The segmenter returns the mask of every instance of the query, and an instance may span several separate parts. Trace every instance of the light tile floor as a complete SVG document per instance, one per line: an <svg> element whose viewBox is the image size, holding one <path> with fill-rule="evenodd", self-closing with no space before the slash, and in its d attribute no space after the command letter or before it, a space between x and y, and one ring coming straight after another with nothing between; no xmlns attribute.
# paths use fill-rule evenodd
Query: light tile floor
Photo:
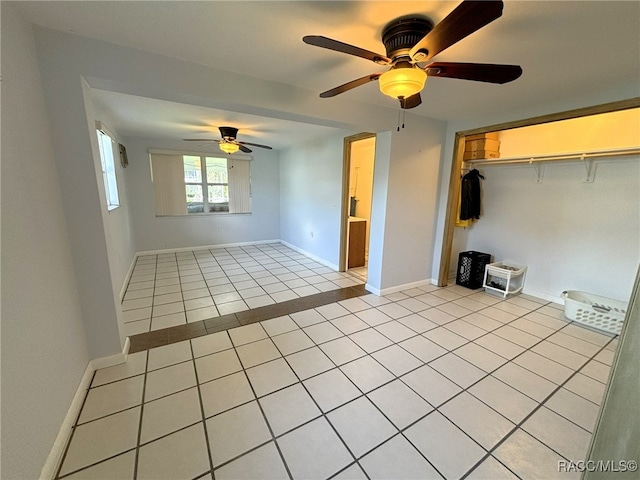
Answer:
<svg viewBox="0 0 640 480"><path fill-rule="evenodd" d="M141 256L137 259L122 303L124 327L124 334L128 336L198 321L340 288L362 284L366 279L361 275L355 276L334 271L280 243L272 243L225 248L203 249L174 253Z"/></svg>
<svg viewBox="0 0 640 480"><path fill-rule="evenodd" d="M360 479L451 478L490 479L577 478L579 474L558 472L559 460L584 460L618 340L566 321L560 306L523 295L503 299L457 286L442 288L425 286L383 297L367 295L129 355L127 363L96 371L57 478L71 479Z"/></svg>

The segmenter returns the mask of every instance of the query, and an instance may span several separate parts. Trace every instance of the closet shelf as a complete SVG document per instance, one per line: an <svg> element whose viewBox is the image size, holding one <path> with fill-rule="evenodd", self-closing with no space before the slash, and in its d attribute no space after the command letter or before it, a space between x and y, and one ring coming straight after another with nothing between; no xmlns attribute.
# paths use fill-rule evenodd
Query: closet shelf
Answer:
<svg viewBox="0 0 640 480"><path fill-rule="evenodd" d="M640 155L640 146L638 147L630 147L615 149L597 150L551 154L491 159L480 159L470 160L463 162L463 170L468 170L472 167L485 167L505 165L529 165L534 168L537 179L537 183L542 183L544 171L544 165L556 162L582 162L586 170L586 176L583 181L591 184L594 180L597 163L593 163L602 160L610 160L621 157L628 156L636 156Z"/></svg>
<svg viewBox="0 0 640 480"><path fill-rule="evenodd" d="M513 164L530 164L542 162L567 161L578 160L578 161L591 160L610 157L614 157L640 155L640 146L636 147L631 147L616 149L597 150L538 155L489 159L478 159L465 161L464 164L468 166L493 166Z"/></svg>

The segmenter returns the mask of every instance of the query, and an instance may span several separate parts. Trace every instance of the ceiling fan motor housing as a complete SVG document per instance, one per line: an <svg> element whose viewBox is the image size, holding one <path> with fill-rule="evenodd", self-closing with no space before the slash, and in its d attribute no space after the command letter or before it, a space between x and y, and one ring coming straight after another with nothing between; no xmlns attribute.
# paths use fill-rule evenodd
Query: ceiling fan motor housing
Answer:
<svg viewBox="0 0 640 480"><path fill-rule="evenodd" d="M233 127L223 126L218 128L220 129L219 130L221 135L223 139L228 140L235 140L237 136L238 129Z"/></svg>
<svg viewBox="0 0 640 480"><path fill-rule="evenodd" d="M432 21L427 18L408 17L394 20L385 27L382 33L382 41L385 46L387 57L394 62L403 57L409 57L409 52L413 46L417 44L434 26Z"/></svg>

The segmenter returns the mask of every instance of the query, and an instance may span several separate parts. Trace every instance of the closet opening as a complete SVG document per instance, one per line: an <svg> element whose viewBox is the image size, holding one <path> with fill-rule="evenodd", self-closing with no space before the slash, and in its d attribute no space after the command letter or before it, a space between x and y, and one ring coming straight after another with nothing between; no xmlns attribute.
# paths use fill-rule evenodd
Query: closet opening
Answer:
<svg viewBox="0 0 640 480"><path fill-rule="evenodd" d="M577 276L593 275L580 265L579 254L583 257L582 263L589 264L593 253L581 248L584 239L595 238L594 245L604 246L606 235L597 225L610 229L616 225L608 225L608 212L616 211L616 206L608 204L606 182L610 182L610 193L616 193L613 175L622 175L621 171L629 171L632 177L637 175L640 151L640 97L628 100L464 131L456 132L438 280L438 287L454 283L458 252L468 247L493 254L516 256L515 249L504 248L506 237L513 236L513 242L521 242L521 238L511 232L528 230L541 246L535 259L540 270L554 268L553 255L544 254L544 249L560 248L575 256L571 263ZM483 228L484 215L475 223L464 225L459 217L462 175L475 168L488 178L482 183L493 182L491 193L495 207L496 195L501 197L504 212L508 212L515 225L508 225L504 221L491 233L478 234ZM615 231L609 231L609 238L617 231L618 237L629 240L634 234L634 209L630 207L628 222L620 217ZM532 192L536 195L560 182L556 187L556 203L528 203L522 196ZM591 202L588 196L592 191L604 199L594 206L573 205L573 212L568 211L574 198L581 196ZM574 231L582 230L584 237L567 231L566 235L557 233L573 221ZM534 255L526 244L518 246L527 261ZM513 179L525 181L525 189L516 191ZM484 210L488 191L483 191L482 209ZM499 244L498 252L491 251L495 244ZM466 241L465 236L473 237L473 243ZM497 189L497 178L503 181ZM516 263L521 258L508 258Z"/></svg>

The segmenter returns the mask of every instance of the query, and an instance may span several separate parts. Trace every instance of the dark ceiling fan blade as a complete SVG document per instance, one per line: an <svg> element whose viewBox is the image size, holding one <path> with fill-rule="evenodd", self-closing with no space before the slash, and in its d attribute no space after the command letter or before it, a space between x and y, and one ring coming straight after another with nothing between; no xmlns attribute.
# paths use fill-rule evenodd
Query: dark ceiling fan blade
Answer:
<svg viewBox="0 0 640 480"><path fill-rule="evenodd" d="M245 153L250 153L253 151L250 149L238 142L235 143L239 146L239 148L240 150Z"/></svg>
<svg viewBox="0 0 640 480"><path fill-rule="evenodd" d="M435 62L424 68L428 76L452 78L500 84L508 83L520 77L522 73L522 67L515 65L489 64L469 63L442 62Z"/></svg>
<svg viewBox="0 0 640 480"><path fill-rule="evenodd" d="M335 96L357 87L378 79L382 74L371 74L352 81L339 86L324 92L320 94L320 98L327 98Z"/></svg>
<svg viewBox="0 0 640 480"><path fill-rule="evenodd" d="M303 41L308 44L356 56L372 61L379 64L387 65L391 64L391 60L384 55L373 52L348 44L322 36L311 35L303 37Z"/></svg>
<svg viewBox="0 0 640 480"><path fill-rule="evenodd" d="M243 142L239 141L235 143L237 143L241 145L248 145L261 148L270 149L274 149L270 146L253 143L247 142Z"/></svg>
<svg viewBox="0 0 640 480"><path fill-rule="evenodd" d="M406 98L401 98L400 100L400 104L402 109L411 109L416 107L420 105L422 102L420 93L418 93Z"/></svg>
<svg viewBox="0 0 640 480"><path fill-rule="evenodd" d="M409 52L410 57L416 62L425 62L452 45L495 20L502 15L503 1L477 1L465 0L418 42Z"/></svg>
<svg viewBox="0 0 640 480"><path fill-rule="evenodd" d="M220 141L221 140L213 139L196 139L190 138L192 139L183 139L183 141L202 142L215 142L219 143Z"/></svg>

